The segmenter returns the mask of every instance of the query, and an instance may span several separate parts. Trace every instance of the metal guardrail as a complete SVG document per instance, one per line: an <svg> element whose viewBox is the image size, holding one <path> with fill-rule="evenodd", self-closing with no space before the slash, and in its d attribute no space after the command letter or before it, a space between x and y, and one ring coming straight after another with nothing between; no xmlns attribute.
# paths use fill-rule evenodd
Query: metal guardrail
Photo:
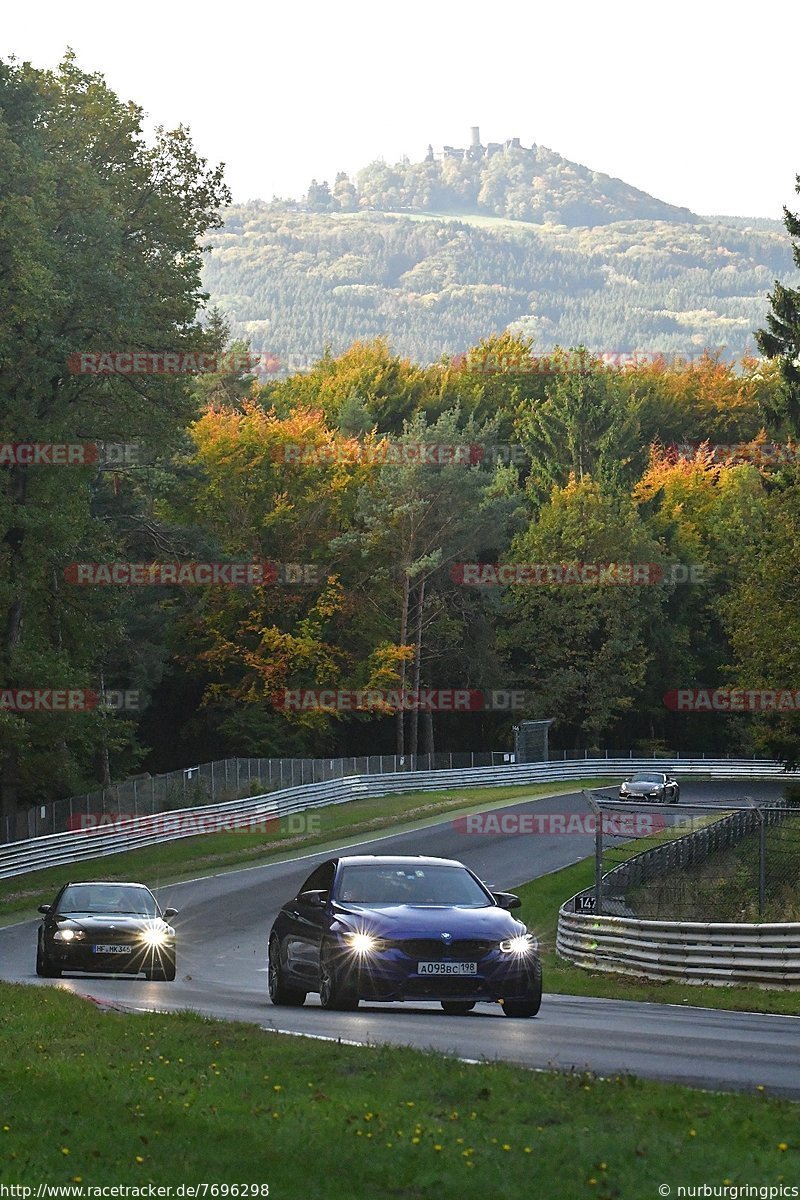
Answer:
<svg viewBox="0 0 800 1200"><path fill-rule="evenodd" d="M512 751L451 751L414 755L375 755L341 758L233 758L202 763L167 773L136 777L77 795L23 808L0 824L0 843L29 839L72 829L80 816L101 812L115 812L141 816L193 806L222 803L283 789L329 781L336 778L387 773L469 769L530 761L527 756L516 757ZM547 761L578 761L593 758L617 759L627 757L629 764L639 760L632 752L565 750L558 755L547 754ZM658 760L681 763L681 751L658 751Z"/></svg>
<svg viewBox="0 0 800 1200"><path fill-rule="evenodd" d="M573 911L578 899L593 893L590 887L567 900L559 910L556 946L558 955L586 969L689 984L757 985L766 988L800 988L800 923L744 923L653 920ZM753 808L739 810L695 832L653 848L622 863L602 878L620 892L648 879L701 861L709 854L728 847L763 824L774 825L786 819L791 810L770 808L760 814Z"/></svg>
<svg viewBox="0 0 800 1200"><path fill-rule="evenodd" d="M32 805L5 819L5 829L0 825L0 843L32 838L71 829L81 816L99 812L113 812L144 816L184 807L223 803L286 788L309 785L349 776L450 769L464 769L514 763L515 757L512 751L468 751L425 754L350 756L343 758L232 758L207 762L165 773L136 777L77 795L52 801L43 805Z"/></svg>
<svg viewBox="0 0 800 1200"><path fill-rule="evenodd" d="M605 916L596 917L569 912L564 905L559 912L557 951L559 955L587 969L690 984L739 984L781 988L800 987L800 923L744 924L657 921Z"/></svg>
<svg viewBox="0 0 800 1200"><path fill-rule="evenodd" d="M357 799L428 790L447 790L468 787L510 786L602 777L620 778L642 770L654 769L679 771L681 775L706 776L717 779L758 778L800 779L800 773L786 773L780 763L764 760L654 759L597 759L465 769L355 776L277 791L251 798L166 812L84 831L71 831L33 838L0 846L0 878L8 878L44 868L107 855L232 827L237 823L275 818L301 811Z"/></svg>

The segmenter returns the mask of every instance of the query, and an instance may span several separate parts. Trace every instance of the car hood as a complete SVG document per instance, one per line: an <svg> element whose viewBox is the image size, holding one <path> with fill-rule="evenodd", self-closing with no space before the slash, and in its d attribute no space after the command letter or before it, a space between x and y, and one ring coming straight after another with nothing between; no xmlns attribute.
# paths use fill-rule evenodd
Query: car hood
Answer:
<svg viewBox="0 0 800 1200"><path fill-rule="evenodd" d="M365 905L334 903L332 907L334 914L344 927L367 930L388 939L439 937L444 932L450 933L453 938L477 938L499 940L522 933L525 927L506 910L493 906L482 908L457 908L446 906L427 906L399 905L373 908Z"/></svg>

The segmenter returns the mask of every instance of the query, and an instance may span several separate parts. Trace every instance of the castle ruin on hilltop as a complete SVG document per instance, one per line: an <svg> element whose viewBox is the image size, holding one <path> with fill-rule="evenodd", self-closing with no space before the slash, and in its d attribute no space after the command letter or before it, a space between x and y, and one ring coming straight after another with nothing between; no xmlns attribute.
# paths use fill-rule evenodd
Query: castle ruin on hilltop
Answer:
<svg viewBox="0 0 800 1200"><path fill-rule="evenodd" d="M519 137L507 139L504 143L489 142L485 147L480 140L479 126L472 126L471 131L471 145L466 148L457 148L445 144L439 152L434 152L433 146L429 144L425 161L430 162L446 159L469 160L477 160L514 149L521 150L528 149L521 146Z"/></svg>

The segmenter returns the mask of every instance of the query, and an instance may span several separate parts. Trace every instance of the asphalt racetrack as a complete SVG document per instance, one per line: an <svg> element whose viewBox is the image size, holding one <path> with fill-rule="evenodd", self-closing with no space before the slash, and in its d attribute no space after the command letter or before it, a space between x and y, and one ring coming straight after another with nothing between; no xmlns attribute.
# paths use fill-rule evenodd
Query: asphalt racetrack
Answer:
<svg viewBox="0 0 800 1200"><path fill-rule="evenodd" d="M161 905L178 907L178 976L174 983L110 976L66 976L56 982L37 979L34 968L37 921L28 920L0 930L0 979L66 988L104 1003L143 1010L192 1009L208 1015L251 1022L263 1028L357 1043L392 1043L439 1050L469 1060L498 1059L528 1067L590 1070L602 1075L629 1073L714 1089L733 1090L764 1085L768 1091L800 1099L800 1018L692 1008L693 987L686 987L687 1005L662 1005L546 994L538 1017L523 1021L504 1017L499 1006L480 1003L468 1016L446 1016L438 1004L365 1004L353 1013L322 1010L315 994L299 1009L273 1007L267 995L266 955L268 930L281 904L294 895L315 864L333 854L327 850L278 863L241 869L156 889ZM449 818L434 826L359 842L359 853L422 853L460 859L493 887L506 890L593 853L592 834L467 833ZM768 803L783 794L778 782L682 782L681 805L662 809L669 820L679 815L683 803L724 804L745 796ZM504 806L503 813L586 813L586 803L579 793Z"/></svg>

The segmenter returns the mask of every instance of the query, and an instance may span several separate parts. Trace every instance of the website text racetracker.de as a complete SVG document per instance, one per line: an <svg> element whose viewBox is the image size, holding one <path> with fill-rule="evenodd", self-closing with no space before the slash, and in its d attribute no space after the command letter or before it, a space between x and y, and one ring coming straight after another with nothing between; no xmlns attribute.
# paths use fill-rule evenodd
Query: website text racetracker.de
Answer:
<svg viewBox="0 0 800 1200"><path fill-rule="evenodd" d="M677 712L800 712L800 690L784 688L765 689L723 688L670 689L662 698L666 707Z"/></svg>
<svg viewBox="0 0 800 1200"><path fill-rule="evenodd" d="M593 813L533 812L517 813L500 813L493 811L456 818L451 825L457 833L469 835L546 835L563 834L596 835L598 827L598 816ZM604 812L600 814L601 831L604 835L622 837L648 837L667 828L667 820L659 814L632 811L624 813Z"/></svg>
<svg viewBox="0 0 800 1200"><path fill-rule="evenodd" d="M506 711L523 709L531 702L532 696L522 690L496 690L486 692L475 689L431 689L423 688L411 690L347 689L287 689L272 695L271 702L275 708L285 711L307 712L312 711L365 712L373 711L382 713L402 711L459 712Z"/></svg>
<svg viewBox="0 0 800 1200"><path fill-rule="evenodd" d="M68 1184L55 1185L40 1183L35 1186L19 1184L0 1184L0 1200L8 1196L14 1200L43 1200L50 1197L73 1197L77 1199L129 1197L145 1198L150 1197L173 1197L200 1200L205 1197L214 1198L252 1198L269 1196L269 1185L265 1183L215 1184L205 1182L196 1184L160 1185L151 1183L136 1185L116 1184L112 1185Z"/></svg>

